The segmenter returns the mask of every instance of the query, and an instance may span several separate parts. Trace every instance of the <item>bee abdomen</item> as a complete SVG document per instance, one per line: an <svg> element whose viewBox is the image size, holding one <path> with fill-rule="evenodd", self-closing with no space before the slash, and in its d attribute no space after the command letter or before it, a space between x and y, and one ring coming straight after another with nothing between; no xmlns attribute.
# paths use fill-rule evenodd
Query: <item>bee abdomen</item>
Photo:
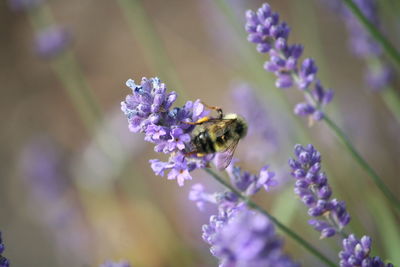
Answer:
<svg viewBox="0 0 400 267"><path fill-rule="evenodd" d="M216 152L214 146L214 145L207 131L203 131L193 138L193 143L196 148L197 152L202 153L214 153Z"/></svg>

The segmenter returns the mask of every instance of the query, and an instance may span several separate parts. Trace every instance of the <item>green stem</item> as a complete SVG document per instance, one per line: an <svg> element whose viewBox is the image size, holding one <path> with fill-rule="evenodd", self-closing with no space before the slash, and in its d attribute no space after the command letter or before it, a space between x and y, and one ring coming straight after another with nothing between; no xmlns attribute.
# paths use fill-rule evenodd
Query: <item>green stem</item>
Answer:
<svg viewBox="0 0 400 267"><path fill-rule="evenodd" d="M269 218L277 227L290 237L297 242L311 253L322 261L328 266L336 266L336 264L334 263L315 248L309 243L289 228L283 224L277 219L254 202L247 197L243 195L237 190L209 168L203 169L221 184L239 196L239 198L246 202L249 207L263 214Z"/></svg>
<svg viewBox="0 0 400 267"><path fill-rule="evenodd" d="M400 123L400 99L398 94L396 93L394 88L392 87L387 87L380 93L382 97L384 102L388 108L392 113L398 122Z"/></svg>
<svg viewBox="0 0 400 267"><path fill-rule="evenodd" d="M399 123L400 123L400 96L395 91L395 89L388 84L388 85L385 86L380 94L383 99L386 106L390 111ZM367 62L368 68L370 71L379 73L380 72L385 68L385 63L377 56L372 56L365 58L366 62Z"/></svg>
<svg viewBox="0 0 400 267"><path fill-rule="evenodd" d="M400 71L400 54L394 46L390 43L388 39L383 36L374 24L370 22L357 5L351 0L343 0L343 1L346 5L365 28L371 35L382 47L385 52L392 60L395 64Z"/></svg>
<svg viewBox="0 0 400 267"><path fill-rule="evenodd" d="M140 44L143 51L146 57L155 71L161 76L162 80L167 80L170 85L178 92L181 97L178 99L187 99L181 83L175 70L175 68L166 50L162 40L157 33L155 28L140 0L117 0L118 3L132 31Z"/></svg>
<svg viewBox="0 0 400 267"><path fill-rule="evenodd" d="M99 104L95 99L77 62L72 51L68 49L67 50L54 58L51 62L51 66L58 78L64 86L71 101L88 132L92 134L94 133L96 126L102 118L102 111ZM43 29L52 25L56 24L50 9L46 4L43 4L38 8L28 11L28 17L35 33L38 34Z"/></svg>
<svg viewBox="0 0 400 267"><path fill-rule="evenodd" d="M359 165L363 169L367 172L377 186L382 192L385 196L394 206L400 212L400 202L393 194L384 183L381 178L377 173L366 161L359 153L352 144L348 138L344 133L329 117L330 116L325 115L324 120L330 128L334 131L337 136L343 143L349 152Z"/></svg>
<svg viewBox="0 0 400 267"><path fill-rule="evenodd" d="M81 72L72 52L71 51L67 51L51 62L52 68L64 86L69 97L83 122L84 125L89 133L94 134L97 126L101 120L102 116L102 111L96 100L95 100L91 91L86 81Z"/></svg>

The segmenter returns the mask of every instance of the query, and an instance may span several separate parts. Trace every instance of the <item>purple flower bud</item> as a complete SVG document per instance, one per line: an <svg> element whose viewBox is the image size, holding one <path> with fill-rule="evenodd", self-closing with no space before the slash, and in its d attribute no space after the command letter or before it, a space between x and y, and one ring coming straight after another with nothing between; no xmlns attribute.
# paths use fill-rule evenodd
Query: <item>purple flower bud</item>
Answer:
<svg viewBox="0 0 400 267"><path fill-rule="evenodd" d="M322 111L318 110L316 110L312 115L312 119L313 117L314 121L319 121L323 119L324 117L324 113Z"/></svg>
<svg viewBox="0 0 400 267"><path fill-rule="evenodd" d="M284 89L285 88L290 88L293 84L293 80L291 76L286 74L282 74L278 76L278 78L275 83L276 87Z"/></svg>
<svg viewBox="0 0 400 267"><path fill-rule="evenodd" d="M268 53L271 47L268 43L261 43L257 45L257 51L260 53Z"/></svg>
<svg viewBox="0 0 400 267"><path fill-rule="evenodd" d="M316 207L313 207L309 209L308 210L308 215L313 216L311 217L316 217L320 216L324 213L325 209L323 207L319 206L314 206Z"/></svg>
<svg viewBox="0 0 400 267"><path fill-rule="evenodd" d="M300 180L296 180L295 185L296 187L305 189L309 187L307 186L311 185L306 181L303 179L298 179Z"/></svg>
<svg viewBox="0 0 400 267"><path fill-rule="evenodd" d="M249 34L248 39L249 42L256 43L262 43L263 39L261 38L263 37L258 34Z"/></svg>
<svg viewBox="0 0 400 267"><path fill-rule="evenodd" d="M304 170L302 169L297 169L293 171L293 176L296 178L304 178L306 174Z"/></svg>
<svg viewBox="0 0 400 267"><path fill-rule="evenodd" d="M40 31L37 35L35 41L36 50L38 54L44 58L50 58L54 57L58 55L66 49L70 42L71 37L68 32L64 29L57 26L53 26Z"/></svg>
<svg viewBox="0 0 400 267"><path fill-rule="evenodd" d="M288 163L289 165L292 169L296 169L301 167L301 165L293 159L289 159Z"/></svg>
<svg viewBox="0 0 400 267"><path fill-rule="evenodd" d="M312 105L305 103L300 103L296 105L294 111L295 114L301 116L306 116L314 113L315 109Z"/></svg>
<svg viewBox="0 0 400 267"><path fill-rule="evenodd" d="M303 151L299 154L298 158L299 162L303 164L308 164L311 158L310 152L309 154L307 151Z"/></svg>
<svg viewBox="0 0 400 267"><path fill-rule="evenodd" d="M318 196L321 200L322 199L326 200L330 198L332 194L332 192L329 186L330 185L326 185L322 187L318 190Z"/></svg>
<svg viewBox="0 0 400 267"><path fill-rule="evenodd" d="M304 204L310 207L310 206L315 204L316 202L316 200L314 196L310 194L306 194L308 195L304 195L301 199Z"/></svg>
<svg viewBox="0 0 400 267"><path fill-rule="evenodd" d="M359 240L352 234L345 238L342 243L343 245L343 250L339 253L340 263L340 267L355 266L366 266L370 267L375 266L380 266L385 267L394 266L390 263L386 264L377 256L373 257L369 256L371 248L372 241L370 237L364 236Z"/></svg>
<svg viewBox="0 0 400 267"><path fill-rule="evenodd" d="M321 237L320 237L321 239L326 238L328 238L334 236L336 234L336 230L334 228L330 227L326 228L321 231Z"/></svg>
<svg viewBox="0 0 400 267"><path fill-rule="evenodd" d="M9 267L10 263L9 260L1 255L4 252L5 248L5 247L2 240L1 233L0 231L0 267Z"/></svg>
<svg viewBox="0 0 400 267"><path fill-rule="evenodd" d="M285 68L289 71L291 71L295 70L295 69L297 65L297 59L293 57L289 57L287 61L286 60L286 64Z"/></svg>
<svg viewBox="0 0 400 267"><path fill-rule="evenodd" d="M286 47L286 39L282 38L278 38L275 43L275 49L280 50L284 50Z"/></svg>

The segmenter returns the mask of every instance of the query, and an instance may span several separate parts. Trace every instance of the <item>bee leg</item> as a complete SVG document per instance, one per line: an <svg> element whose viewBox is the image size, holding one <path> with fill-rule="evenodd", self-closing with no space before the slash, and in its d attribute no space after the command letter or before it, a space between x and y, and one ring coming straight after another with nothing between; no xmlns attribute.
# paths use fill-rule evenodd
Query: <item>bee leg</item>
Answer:
<svg viewBox="0 0 400 267"><path fill-rule="evenodd" d="M196 155L198 157L203 157L207 155L204 153L200 153L197 151L190 151L192 152L188 152L184 154L185 157L190 156L188 157Z"/></svg>
<svg viewBox="0 0 400 267"><path fill-rule="evenodd" d="M210 119L211 121L211 117L206 116L201 118L195 122L188 122L182 121L183 123L193 125L197 125L202 124L209 121Z"/></svg>
<svg viewBox="0 0 400 267"><path fill-rule="evenodd" d="M190 151L192 152L188 152L184 153L184 156L186 157L190 156L189 157L197 154L197 151Z"/></svg>
<svg viewBox="0 0 400 267"><path fill-rule="evenodd" d="M223 112L222 108L221 108L217 106L210 106L206 104L203 102L201 102L204 106L208 108L208 109L215 110L217 111L219 115L219 119L222 119L223 117Z"/></svg>

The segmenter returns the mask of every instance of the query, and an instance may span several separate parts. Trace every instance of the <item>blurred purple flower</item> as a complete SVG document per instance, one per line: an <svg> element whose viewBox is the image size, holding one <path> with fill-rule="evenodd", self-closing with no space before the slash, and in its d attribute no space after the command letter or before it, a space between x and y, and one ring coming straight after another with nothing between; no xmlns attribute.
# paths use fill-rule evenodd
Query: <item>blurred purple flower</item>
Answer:
<svg viewBox="0 0 400 267"><path fill-rule="evenodd" d="M351 234L346 238L342 240L343 250L339 253L340 263L340 267L351 267L355 266L370 267L393 267L394 265L390 263L386 264L377 256L373 257L369 256L371 249L372 240L369 236L364 236L359 240L354 236L356 235Z"/></svg>
<svg viewBox="0 0 400 267"><path fill-rule="evenodd" d="M250 125L248 135L257 134L263 137L265 141L271 142L276 139L276 134L271 126L269 122L268 116L268 112L264 104L260 100L255 91L250 85L244 83L234 87L232 91L233 100L235 101L235 105L240 113L246 120L249 125Z"/></svg>
<svg viewBox="0 0 400 267"><path fill-rule="evenodd" d="M220 259L220 266L252 266L256 267L267 266L299 266L282 253L283 242L276 234L274 226L267 217L255 211L251 211L243 206L229 214L223 227L217 228L214 235L211 239L212 243L211 251L214 256Z"/></svg>
<svg viewBox="0 0 400 267"><path fill-rule="evenodd" d="M195 202L197 207L201 210L205 209L204 208L205 203L212 203L216 204L216 198L215 194L210 194L205 192L205 189L203 185L201 184L197 184L193 185L189 193L189 200L193 201Z"/></svg>
<svg viewBox="0 0 400 267"><path fill-rule="evenodd" d="M289 164L292 169L292 175L296 180L294 192L299 196L301 200L308 208L308 214L313 217L318 217L323 216L324 220L320 220L314 219L309 221L309 224L316 230L321 233L321 238L331 237L342 230L350 221L350 216L346 210L345 203L334 199L330 199L332 191L328 183L327 177L325 173L321 171L321 154L311 145L304 147L300 145L296 145L294 150L296 159L290 159Z"/></svg>
<svg viewBox="0 0 400 267"><path fill-rule="evenodd" d="M29 9L38 7L38 6L44 2L44 0L8 0L8 4L11 10L16 11L24 11Z"/></svg>
<svg viewBox="0 0 400 267"><path fill-rule="evenodd" d="M257 44L257 50L261 53L269 53L270 59L265 63L264 67L267 71L272 72L276 75L277 79L275 84L279 88L288 88L294 85L305 94L306 102L298 104L295 109L295 114L302 116L308 116L314 120L321 120L323 117L322 107L330 102L333 97L333 91L330 89L325 89L321 84L317 78L317 73L318 69L313 59L309 58L304 59L299 68L299 60L303 51L303 47L297 44L289 45L288 40L290 29L286 23L279 21L279 14L272 11L269 5L265 3L256 12L248 10L246 14L246 31L249 33L248 40L253 43Z"/></svg>
<svg viewBox="0 0 400 267"><path fill-rule="evenodd" d="M192 151L190 139L190 134L195 127L184 122L194 122L208 114L200 100L194 102L189 101L182 107L171 108L178 95L174 92L168 93L165 84L161 82L158 78L142 78L141 84L137 84L132 80L128 80L126 85L132 89L132 94L127 96L125 101L121 102L121 108L128 119L129 129L133 132L141 132L145 134L144 140L155 144L154 151L170 154L168 162L163 162L157 159L150 160L151 167L156 175L163 176L165 171L168 170L168 179L176 179L180 186L184 186L184 181L192 179L190 172L198 168L204 168L209 162L214 155L208 155L204 157L198 157L194 155L188 155L187 151Z"/></svg>
<svg viewBox="0 0 400 267"><path fill-rule="evenodd" d="M63 52L67 48L70 43L71 39L69 32L65 29L58 26L51 26L41 30L37 33L35 41L36 50L39 55L40 56L48 59L56 56Z"/></svg>
<svg viewBox="0 0 400 267"><path fill-rule="evenodd" d="M2 256L3 253L5 249L5 245L3 243L1 233L0 231L0 267L9 267L10 263L8 259Z"/></svg>
<svg viewBox="0 0 400 267"><path fill-rule="evenodd" d="M131 267L130 263L128 261L122 260L118 262L107 261L100 265L99 267Z"/></svg>
<svg viewBox="0 0 400 267"><path fill-rule="evenodd" d="M192 200L196 201L200 200L210 202L218 205L218 215L214 215L210 217L209 224L203 226L203 239L211 245L210 252L219 259L219 266L299 266L285 255L282 250L283 243L276 234L274 226L266 216L255 211L249 210L245 203L240 201L236 194L229 191L213 195L209 194L204 198L205 193L203 186L195 185L189 195Z"/></svg>
<svg viewBox="0 0 400 267"><path fill-rule="evenodd" d="M202 238L211 246L210 250L213 255L219 259L219 266L261 266L299 266L285 255L282 250L283 243L276 235L274 226L266 216L256 211L250 210L237 194L231 191L211 194L206 192L203 185L199 184L195 184L192 188L189 194L189 199L196 202L198 207L203 208L204 204L208 202L218 206L218 215L212 215L209 220L209 224L202 226L203 233ZM274 174L268 171L267 165L261 169L259 175L254 175L243 171L232 162L227 171L231 179L233 185L243 194L249 196L255 194L262 187L268 188L276 182L272 179Z"/></svg>
<svg viewBox="0 0 400 267"><path fill-rule="evenodd" d="M249 161L264 162L266 155L270 155L278 150L278 134L275 130L273 118L270 115L266 105L262 101L255 91L250 85L242 83L234 87L232 91L233 100L237 109L238 113L242 115L246 120L249 128L246 140L244 140L247 148L244 152L246 157Z"/></svg>
<svg viewBox="0 0 400 267"><path fill-rule="evenodd" d="M391 83L393 79L393 68L385 61L381 58L382 54L382 50L379 44L374 39L365 29L363 25L359 21L345 5L339 0L323 0L329 7L339 13L344 20L346 24L349 36L349 45L352 51L357 57L373 63L368 65L365 72L365 83L370 87L375 90L383 89ZM377 0L354 0L354 2L370 22L379 27L381 23L379 16L379 10Z"/></svg>
<svg viewBox="0 0 400 267"><path fill-rule="evenodd" d="M44 222L55 238L61 256L67 255L71 258L71 252L74 256L73 259L80 263L89 261L90 254L88 250L89 238L88 230L82 217L81 210L79 203L73 196L74 188L66 167L66 159L57 145L50 139L43 136L38 138L33 139L29 144L25 146L20 159L21 176L23 177L29 191L30 200L29 204L41 207L40 212L35 212L36 217Z"/></svg>
<svg viewBox="0 0 400 267"><path fill-rule="evenodd" d="M53 203L61 198L67 191L71 184L68 178L66 169L63 160L64 160L61 152L51 140L45 137L39 137L33 139L24 149L21 156L21 166L22 174L28 185L35 199L39 200L39 202L47 203Z"/></svg>

